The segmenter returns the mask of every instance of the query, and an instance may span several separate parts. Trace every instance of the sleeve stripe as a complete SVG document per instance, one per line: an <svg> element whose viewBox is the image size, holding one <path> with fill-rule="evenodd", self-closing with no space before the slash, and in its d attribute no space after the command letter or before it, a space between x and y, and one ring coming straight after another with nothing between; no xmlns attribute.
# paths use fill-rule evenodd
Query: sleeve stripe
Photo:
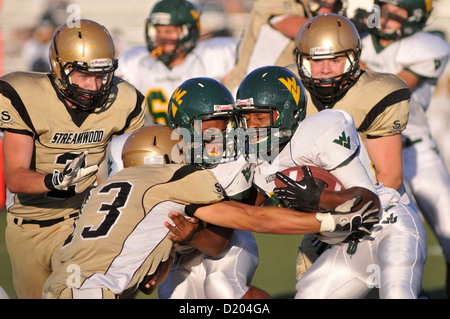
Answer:
<svg viewBox="0 0 450 319"><path fill-rule="evenodd" d="M114 133L118 135L124 134L125 131L127 127L129 127L131 122L134 118L138 117L142 110L142 104L145 98L141 92L136 89L136 97L137 95L136 104L134 110L128 116L124 127L120 132Z"/></svg>
<svg viewBox="0 0 450 319"><path fill-rule="evenodd" d="M4 81L0 81L0 92L4 97L9 99L10 100L12 105L16 110L21 118L30 128L33 132L35 136L37 135L31 119L23 102L16 90L8 83Z"/></svg>
<svg viewBox="0 0 450 319"><path fill-rule="evenodd" d="M410 93L408 88L402 88L391 93L386 96L376 104L374 106L366 116L364 120L358 128L358 132L363 132L368 129L374 120L389 107L393 105L402 101L410 99Z"/></svg>

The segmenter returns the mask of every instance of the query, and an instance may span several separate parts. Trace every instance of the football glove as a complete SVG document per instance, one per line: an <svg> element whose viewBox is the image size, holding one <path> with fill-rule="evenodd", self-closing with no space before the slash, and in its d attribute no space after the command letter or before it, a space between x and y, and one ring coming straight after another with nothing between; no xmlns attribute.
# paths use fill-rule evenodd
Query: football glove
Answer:
<svg viewBox="0 0 450 319"><path fill-rule="evenodd" d="M81 179L86 176L94 173L98 170L98 166L94 165L84 168L82 166L89 151L85 151L79 155L71 162L67 164L62 172L58 170L54 170L53 174L48 174L45 179L45 183L47 187L51 190L63 190L70 186L75 184Z"/></svg>
<svg viewBox="0 0 450 319"><path fill-rule="evenodd" d="M276 177L286 185L285 187L276 187L273 191L279 199L283 201L286 207L297 210L312 209L318 209L319 205L320 196L323 190L322 188L317 185L308 166L302 166L303 173L304 175L302 180L297 182L291 179L291 178L280 172L276 172Z"/></svg>
<svg viewBox="0 0 450 319"><path fill-rule="evenodd" d="M356 195L337 207L332 211L325 213L316 213L316 217L319 222L321 222L320 232L350 231L359 232L366 235L370 235L372 226L379 222L378 214L380 209L373 208L373 202L371 201L367 202L363 207L355 211L353 209L361 200L360 195Z"/></svg>

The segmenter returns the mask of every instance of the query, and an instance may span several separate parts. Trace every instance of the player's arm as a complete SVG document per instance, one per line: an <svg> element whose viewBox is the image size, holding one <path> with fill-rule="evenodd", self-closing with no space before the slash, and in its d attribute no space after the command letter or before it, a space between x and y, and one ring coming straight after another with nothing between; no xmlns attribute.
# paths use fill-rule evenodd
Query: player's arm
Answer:
<svg viewBox="0 0 450 319"><path fill-rule="evenodd" d="M14 133L5 130L3 141L3 151L5 175L5 183L10 192L15 193L43 193L48 191L44 182L45 174L38 173L29 169L31 164L32 155L33 155L34 142L32 137L27 135Z"/></svg>
<svg viewBox="0 0 450 319"><path fill-rule="evenodd" d="M177 214L178 215L170 214L168 216L172 219L173 225L167 222L164 225L171 231L173 235L168 235L169 239L182 245L187 244L191 245L203 253L209 256L216 256L222 253L227 247L234 230L232 229L217 226L210 224L206 224L203 228L203 222L194 217L187 220L183 215Z"/></svg>
<svg viewBox="0 0 450 319"><path fill-rule="evenodd" d="M286 186L274 188L274 192L278 199L282 200L286 207L295 209L299 211L305 210L312 211L342 211L342 205L346 205L351 203L350 211L357 211L366 205L377 212L380 208L380 202L377 194L371 190L365 187L357 185L337 191L324 189L317 184L311 172L310 168L306 166L302 166L303 174L303 179L297 182L281 172L276 172L276 178ZM353 162L351 166L356 169L359 162ZM364 170L358 174L364 176ZM339 169L349 171L344 167Z"/></svg>
<svg viewBox="0 0 450 319"><path fill-rule="evenodd" d="M359 210L353 210L357 198L353 198L338 207L335 212L327 212L307 213L274 206L253 206L233 201L224 201L207 206L191 205L186 206L185 211L187 215L194 216L211 223L225 227L239 229L261 233L282 234L301 234L321 232L348 231L362 231L370 234L369 230L378 220L378 209L372 209L372 203L367 204Z"/></svg>
<svg viewBox="0 0 450 319"><path fill-rule="evenodd" d="M375 166L377 173L377 178L379 182L383 183L384 186L395 189L399 189L402 184L403 179L402 160L402 142L401 133L366 140L367 150L368 154Z"/></svg>
<svg viewBox="0 0 450 319"><path fill-rule="evenodd" d="M409 90L411 91L418 85L420 81L418 76L417 76L413 73L412 72L405 69L404 69L398 73L397 76L401 78L404 82L405 81L408 86Z"/></svg>
<svg viewBox="0 0 450 319"><path fill-rule="evenodd" d="M200 206L191 205L186 207L186 214L194 216L202 220L212 224L230 228L257 232L260 233L285 234L297 234L314 233L320 231L320 223L316 218L314 212L313 214L298 212L284 208L269 206L264 207L249 205L234 201L223 201L212 205Z"/></svg>
<svg viewBox="0 0 450 319"><path fill-rule="evenodd" d="M98 165L94 165L84 168L82 166L87 155L87 151L81 153L70 162L66 166L62 171L54 170L53 173L43 174L30 169L34 148L34 142L32 136L6 131L4 135L3 147L4 155L5 179L5 183L10 192L15 193L20 193L35 194L48 192L49 190L64 189L68 186L76 184L83 177L96 173L98 169Z"/></svg>
<svg viewBox="0 0 450 319"><path fill-rule="evenodd" d="M301 28L309 19L309 18L296 15L287 15L282 18L277 19L273 19L270 23L271 27L277 30L283 34L291 39L294 39L296 35Z"/></svg>
<svg viewBox="0 0 450 319"><path fill-rule="evenodd" d="M372 208L379 209L380 205L379 199L377 195L371 191L365 188L361 187L354 187L345 190L337 191L326 191L326 190L321 193L319 207L320 209L329 210L334 210L340 205L346 202L352 198L356 197L360 198L359 204L355 204L354 209L358 210L364 205L370 202L374 203L373 204Z"/></svg>

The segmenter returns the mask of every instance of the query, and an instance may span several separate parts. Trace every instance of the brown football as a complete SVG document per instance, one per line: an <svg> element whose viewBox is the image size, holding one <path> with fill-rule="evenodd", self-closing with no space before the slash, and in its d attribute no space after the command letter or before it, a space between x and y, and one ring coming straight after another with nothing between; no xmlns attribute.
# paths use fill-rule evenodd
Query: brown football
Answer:
<svg viewBox="0 0 450 319"><path fill-rule="evenodd" d="M334 191L338 191L344 189L344 187L340 181L332 174L326 170L315 166L308 166L310 169L313 177L316 182L319 186L323 185L324 190ZM295 167L289 168L282 171L282 173L289 177L293 180L297 181L301 181L303 178L303 171L300 165ZM286 185L282 181L275 177L275 185L278 187L283 187Z"/></svg>

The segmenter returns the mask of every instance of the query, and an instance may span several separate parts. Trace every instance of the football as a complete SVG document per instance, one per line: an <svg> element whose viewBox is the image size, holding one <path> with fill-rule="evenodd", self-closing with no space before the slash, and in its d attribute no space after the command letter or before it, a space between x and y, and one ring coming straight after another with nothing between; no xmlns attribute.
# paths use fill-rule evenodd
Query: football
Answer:
<svg viewBox="0 0 450 319"><path fill-rule="evenodd" d="M334 191L338 191L344 189L342 183L332 174L326 170L315 166L308 166L310 169L313 177L315 181L319 186L323 186L324 190ZM283 174L289 177L293 180L297 181L301 181L303 178L303 171L300 165L295 167L289 168L282 171ZM282 181L275 177L275 185L278 187L283 187L286 185Z"/></svg>

